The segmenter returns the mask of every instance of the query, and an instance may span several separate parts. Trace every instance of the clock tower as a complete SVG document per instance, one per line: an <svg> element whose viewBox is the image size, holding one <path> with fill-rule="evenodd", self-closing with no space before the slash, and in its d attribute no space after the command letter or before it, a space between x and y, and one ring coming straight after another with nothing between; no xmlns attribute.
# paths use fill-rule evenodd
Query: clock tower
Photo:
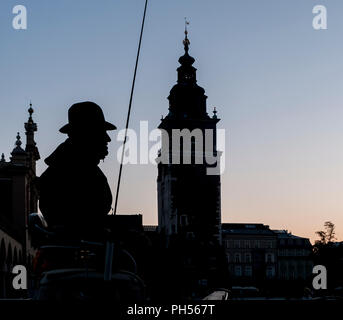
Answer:
<svg viewBox="0 0 343 320"><path fill-rule="evenodd" d="M189 42L187 28L183 42L185 53L179 59L180 66L177 70L178 76L176 85L171 89L169 97L169 112L166 117L162 118L159 127L162 132L162 145L159 155L157 186L158 184L158 223L160 233L165 236L167 247L175 239L193 240L199 243L221 245L221 190L219 169L220 161L220 153L217 149L217 141L216 126L219 121L216 110L213 111L213 116L209 116L207 112L205 90L197 84L196 73L197 69L193 66L195 59L189 55Z"/></svg>

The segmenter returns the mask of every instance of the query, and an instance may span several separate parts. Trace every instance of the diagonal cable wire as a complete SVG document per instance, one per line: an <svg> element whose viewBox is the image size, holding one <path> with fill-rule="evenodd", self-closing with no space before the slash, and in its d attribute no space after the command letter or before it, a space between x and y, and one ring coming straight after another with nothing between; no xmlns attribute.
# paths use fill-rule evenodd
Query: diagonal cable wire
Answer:
<svg viewBox="0 0 343 320"><path fill-rule="evenodd" d="M135 66L134 73L131 90L129 105L125 129L125 136L124 138L120 165L118 179L116 191L115 204L113 214L116 215L119 195L120 186L122 173L123 161L125 149L125 145L127 140L127 134L129 123L130 118L131 110L133 95L135 84L137 70L140 53L141 44L142 40L143 33L146 14L147 4L148 4L148 0L146 0L145 3L143 18L142 22L140 35Z"/></svg>
<svg viewBox="0 0 343 320"><path fill-rule="evenodd" d="M113 214L116 215L119 195L120 186L122 173L123 161L124 154L125 150L125 146L127 139L127 134L131 112L131 109L135 84L137 70L140 53L142 39L143 33L146 14L147 8L148 0L145 0L145 4L143 18L141 28L138 48L132 84L129 104L126 122L125 131L125 136L124 138L120 165L117 186L116 191L115 204ZM104 280L106 281L110 281L112 277L112 267L114 248L114 243L110 241L107 241L106 246L106 256L105 261Z"/></svg>

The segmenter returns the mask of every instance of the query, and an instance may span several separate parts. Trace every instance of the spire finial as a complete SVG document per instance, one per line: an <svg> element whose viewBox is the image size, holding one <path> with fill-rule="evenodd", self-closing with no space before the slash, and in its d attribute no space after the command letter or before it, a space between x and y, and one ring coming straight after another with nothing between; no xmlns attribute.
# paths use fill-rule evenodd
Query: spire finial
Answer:
<svg viewBox="0 0 343 320"><path fill-rule="evenodd" d="M216 107L214 107L213 112L213 117L211 118L216 119L217 119L217 112Z"/></svg>
<svg viewBox="0 0 343 320"><path fill-rule="evenodd" d="M32 103L30 99L29 109L28 110L30 117L29 115L29 119L32 119L32 115L34 111L33 107L32 109Z"/></svg>
<svg viewBox="0 0 343 320"><path fill-rule="evenodd" d="M18 147L20 147L22 143L21 140L21 138L19 132L17 132L16 140L17 138L15 145Z"/></svg>
<svg viewBox="0 0 343 320"><path fill-rule="evenodd" d="M188 34L187 25L189 25L189 20L188 22L186 17L184 18L185 20L185 39L183 41L185 51L188 53L190 42L188 38Z"/></svg>

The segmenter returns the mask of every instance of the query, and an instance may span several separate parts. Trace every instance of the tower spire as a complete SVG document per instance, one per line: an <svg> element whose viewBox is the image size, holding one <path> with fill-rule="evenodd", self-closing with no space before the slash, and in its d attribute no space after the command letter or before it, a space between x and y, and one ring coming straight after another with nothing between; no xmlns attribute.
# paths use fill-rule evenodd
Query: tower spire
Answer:
<svg viewBox="0 0 343 320"><path fill-rule="evenodd" d="M192 117L208 119L209 117L206 111L206 99L205 90L197 85L196 73L197 69L193 66L195 59L188 54L190 42L188 38L188 21L185 17L185 37L183 41L185 52L179 59L180 66L177 69L177 83L171 90L168 98L170 103L168 116L179 117L183 118Z"/></svg>
<svg viewBox="0 0 343 320"><path fill-rule="evenodd" d="M189 48L190 42L188 38L188 31L187 27L189 23L185 17L185 37L183 41L184 49L185 51L184 55L180 57L178 61L182 65L177 69L178 71L178 83L189 84L194 85L196 82L196 69L192 66L195 61L195 59L189 55L188 50L189 52Z"/></svg>
<svg viewBox="0 0 343 320"><path fill-rule="evenodd" d="M185 19L185 32L184 30L185 35L185 39L183 41L185 52L188 53L189 49L190 42L188 38L188 34L187 25L189 25L189 20L188 22L186 16Z"/></svg>
<svg viewBox="0 0 343 320"><path fill-rule="evenodd" d="M33 123L32 117L32 113L33 115L34 109L32 107L32 103L30 99L29 110L28 108L29 116L29 122L31 120Z"/></svg>
<svg viewBox="0 0 343 320"><path fill-rule="evenodd" d="M18 164L25 165L26 163L27 157L27 153L23 150L21 146L22 144L20 134L21 133L17 132L16 140L14 149L13 150L11 153L11 162L14 164Z"/></svg>
<svg viewBox="0 0 343 320"><path fill-rule="evenodd" d="M22 143L21 140L20 134L21 133L17 132L16 140L15 144L17 148L21 148Z"/></svg>
<svg viewBox="0 0 343 320"><path fill-rule="evenodd" d="M213 117L211 118L216 119L217 119L217 112L216 107L214 107L213 112Z"/></svg>
<svg viewBox="0 0 343 320"><path fill-rule="evenodd" d="M29 154L29 161L30 165L33 169L35 172L35 162L40 159L40 157L39 152L34 139L34 134L37 130L37 125L34 121L32 117L34 111L31 100L30 101L28 110L29 116L28 121L25 123L26 143L25 151Z"/></svg>

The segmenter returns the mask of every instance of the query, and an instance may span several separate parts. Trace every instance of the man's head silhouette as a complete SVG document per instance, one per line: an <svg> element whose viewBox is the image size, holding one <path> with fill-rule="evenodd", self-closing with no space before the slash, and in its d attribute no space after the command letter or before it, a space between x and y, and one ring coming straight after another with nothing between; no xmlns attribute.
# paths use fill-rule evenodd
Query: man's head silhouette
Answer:
<svg viewBox="0 0 343 320"><path fill-rule="evenodd" d="M106 131L117 129L114 125L106 121L105 120L102 110L96 103L87 101L87 102L76 103L69 108L68 113L68 117L69 123L64 126L59 131L68 135L75 149L82 155L86 156L89 160L93 160L97 162L105 158L108 153L107 145L111 140Z"/></svg>

